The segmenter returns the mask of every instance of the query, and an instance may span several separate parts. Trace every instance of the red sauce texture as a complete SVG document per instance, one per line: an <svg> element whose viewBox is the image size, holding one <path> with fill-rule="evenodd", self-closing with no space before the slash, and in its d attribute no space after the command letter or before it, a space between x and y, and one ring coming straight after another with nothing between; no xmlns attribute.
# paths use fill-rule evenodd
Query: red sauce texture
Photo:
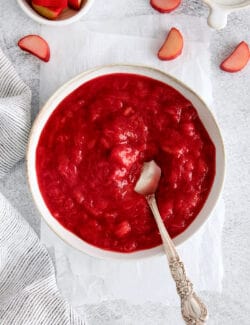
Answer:
<svg viewBox="0 0 250 325"><path fill-rule="evenodd" d="M162 170L162 175L156 195L160 213L171 237L175 237L186 229L195 218L204 205L212 186L215 174L215 147L191 103L172 87L153 79L139 75L118 73L102 76L85 83L73 92L60 103L47 122L40 137L36 153L36 168L40 190L47 206L54 217L66 228L87 242L103 249L126 253L154 247L161 244L161 239L153 217L144 197L134 192L134 187L139 177L143 163L154 159Z"/></svg>

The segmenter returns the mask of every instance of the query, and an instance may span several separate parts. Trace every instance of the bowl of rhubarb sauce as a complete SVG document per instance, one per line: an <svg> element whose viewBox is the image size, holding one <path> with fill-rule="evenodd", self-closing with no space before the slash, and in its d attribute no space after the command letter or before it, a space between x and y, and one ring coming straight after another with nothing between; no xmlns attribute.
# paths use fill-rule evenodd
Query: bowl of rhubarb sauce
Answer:
<svg viewBox="0 0 250 325"><path fill-rule="evenodd" d="M134 187L139 177L143 163L153 159L161 167L162 175L156 195L157 202L163 221L176 245L180 244L189 238L203 225L215 206L221 192L224 178L225 160L223 141L217 124L211 112L197 94L181 82L158 70L146 67L122 65L101 67L81 74L61 87L47 102L36 119L30 135L27 157L29 183L34 200L42 216L53 231L67 243L87 254L102 258L138 258L152 256L162 251L161 239L156 224L145 199L134 191Z"/></svg>

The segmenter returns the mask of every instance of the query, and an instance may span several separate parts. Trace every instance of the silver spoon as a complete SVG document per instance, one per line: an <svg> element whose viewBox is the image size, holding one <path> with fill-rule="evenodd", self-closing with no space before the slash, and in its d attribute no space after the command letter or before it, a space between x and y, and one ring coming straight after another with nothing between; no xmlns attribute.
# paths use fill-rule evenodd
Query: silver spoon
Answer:
<svg viewBox="0 0 250 325"><path fill-rule="evenodd" d="M165 253L167 257L171 273L176 285L178 295L179 294L181 301L181 310L184 321L189 325L200 325L204 324L208 317L207 308L193 290L193 285L189 280L186 275L183 262L182 262L170 237L165 227L159 212L155 198L155 194L161 175L161 169L153 160L144 164L143 169L134 189L138 193L144 195L151 209L158 227L162 240Z"/></svg>

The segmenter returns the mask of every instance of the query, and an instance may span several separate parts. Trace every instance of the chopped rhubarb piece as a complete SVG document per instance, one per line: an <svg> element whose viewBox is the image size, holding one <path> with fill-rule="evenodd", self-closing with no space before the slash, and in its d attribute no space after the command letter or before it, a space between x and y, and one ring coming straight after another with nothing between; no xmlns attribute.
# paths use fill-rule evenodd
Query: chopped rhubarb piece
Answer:
<svg viewBox="0 0 250 325"><path fill-rule="evenodd" d="M68 3L69 7L74 8L72 9L79 10L81 8L82 0L68 0Z"/></svg>
<svg viewBox="0 0 250 325"><path fill-rule="evenodd" d="M60 7L46 7L39 5L35 4L33 0L31 3L33 8L37 13L46 18L52 20L57 18L60 14L64 8Z"/></svg>
<svg viewBox="0 0 250 325"><path fill-rule="evenodd" d="M158 54L159 59L164 60L170 60L174 59L179 56L182 52L183 46L183 37L181 33L178 29L174 28L172 28L168 34L166 39L159 51Z"/></svg>
<svg viewBox="0 0 250 325"><path fill-rule="evenodd" d="M162 13L168 13L174 10L180 5L181 1L182 0L151 0L150 3L153 8Z"/></svg>
<svg viewBox="0 0 250 325"><path fill-rule="evenodd" d="M32 3L36 5L45 7L60 8L66 8L68 4L68 1L66 0L32 0Z"/></svg>
<svg viewBox="0 0 250 325"><path fill-rule="evenodd" d="M28 35L19 40L18 45L21 49L30 53L36 56L40 59L46 62L48 62L50 58L50 49L48 44L44 39L37 35Z"/></svg>
<svg viewBox="0 0 250 325"><path fill-rule="evenodd" d="M247 64L249 60L250 56L249 48L247 43L243 41L242 41L226 59L221 63L220 68L225 71L230 72L237 72L243 69Z"/></svg>

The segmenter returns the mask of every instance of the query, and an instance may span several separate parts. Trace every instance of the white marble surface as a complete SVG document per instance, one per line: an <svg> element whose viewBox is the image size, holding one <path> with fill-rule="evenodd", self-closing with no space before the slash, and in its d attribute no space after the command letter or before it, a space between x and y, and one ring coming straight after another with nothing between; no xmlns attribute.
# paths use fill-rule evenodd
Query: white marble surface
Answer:
<svg viewBox="0 0 250 325"><path fill-rule="evenodd" d="M249 80L250 72L250 65L242 72L235 74L228 74L221 71L218 66L222 59L240 40L246 40L250 45L250 8L248 10L230 14L227 27L223 30L213 32L211 43L212 61L212 77L214 96L214 106L217 112L218 122L221 127L225 142L227 154L227 171L224 195L226 206L226 220L223 232L223 250L225 274L222 294L212 294L207 292L204 296L210 312L210 319L208 324L229 325L248 325L250 321L249 292L250 286L250 234L250 221L248 212L250 207L249 193L250 189L250 149L248 142L250 135L249 123L250 119L250 84ZM22 78L29 84L33 92L33 118L38 110L39 70L39 63L37 59L27 55L19 50L16 44L19 39L26 34L39 33L40 27L24 15L18 7L15 0L4 1L0 0L0 46L9 57ZM130 325L150 324L159 325L168 324L178 325L183 323L179 317L179 311L175 308L167 308L163 305L155 305L148 303L144 305L133 305L128 302L120 301L111 301L98 305L85 305L86 319L90 325L114 325L119 324ZM12 173L0 182L0 190L24 216L35 230L39 233L40 218L33 204L27 187L24 162L20 162L12 171ZM123 0L117 1L117 6L112 13L108 12L102 0L96 0L85 19L104 19L112 15L120 16L141 15L155 12L150 8L147 0ZM207 8L198 0L186 0L174 14L183 13L190 15L206 16L208 12Z"/></svg>

